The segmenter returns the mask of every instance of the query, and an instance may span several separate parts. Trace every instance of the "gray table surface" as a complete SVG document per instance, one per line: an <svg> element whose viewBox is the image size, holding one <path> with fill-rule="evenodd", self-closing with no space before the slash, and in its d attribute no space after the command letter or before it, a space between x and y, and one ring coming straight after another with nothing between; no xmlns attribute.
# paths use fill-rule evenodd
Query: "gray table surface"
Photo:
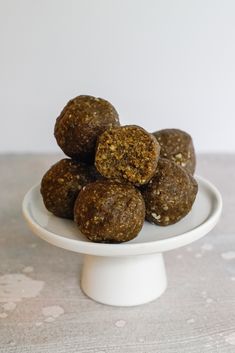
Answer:
<svg viewBox="0 0 235 353"><path fill-rule="evenodd" d="M0 352L44 353L42 352L116 353L235 353L235 184L235 155L202 155L198 157L197 173L211 180L221 191L224 203L223 214L220 222L210 234L191 245L165 254L169 285L164 295L154 302L137 307L127 308L106 306L92 301L83 294L79 286L79 275L83 256L53 246L37 238L28 228L21 214L21 204L23 196L29 188L40 180L41 176L52 163L59 159L62 155L1 155L0 161Z"/></svg>

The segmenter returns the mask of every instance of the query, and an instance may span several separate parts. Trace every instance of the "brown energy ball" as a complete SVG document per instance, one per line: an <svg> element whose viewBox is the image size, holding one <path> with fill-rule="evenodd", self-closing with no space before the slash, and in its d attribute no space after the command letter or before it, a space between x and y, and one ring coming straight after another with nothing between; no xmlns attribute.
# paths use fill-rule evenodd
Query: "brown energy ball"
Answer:
<svg viewBox="0 0 235 353"><path fill-rule="evenodd" d="M141 193L130 184L120 182L112 180L101 180L87 185L82 189L77 198L74 209L74 219L80 230L86 237L92 241L97 242L118 243L127 241L135 238L140 231L143 225L145 216L145 205Z"/></svg>
<svg viewBox="0 0 235 353"><path fill-rule="evenodd" d="M142 194L144 198L146 207L146 219L149 221L158 225L165 226L176 223L185 216L186 216L191 209L197 195L198 188L196 180L186 170L169 160L160 158L155 176L150 181L142 190Z"/></svg>
<svg viewBox="0 0 235 353"><path fill-rule="evenodd" d="M142 128L138 126L126 125L128 126L116 127L106 131L98 138L96 154L95 160L95 164L98 170L104 177L109 178L124 179L136 185L142 185L147 183L155 173L160 152L160 146L154 137Z"/></svg>
<svg viewBox="0 0 235 353"><path fill-rule="evenodd" d="M69 101L62 111L55 124L54 134L58 144L66 155L70 156L70 157L81 161L90 162L94 161L95 148L97 137L106 130L114 126L118 126L120 125L117 111L115 109L109 102L103 99L85 95L81 95Z"/></svg>
<svg viewBox="0 0 235 353"><path fill-rule="evenodd" d="M70 159L62 159L51 167L45 174L42 179L41 186L41 192L43 199L44 204L47 209L55 215L59 217L68 218L73 219L73 210L75 201L78 194L84 185L90 182L93 182L96 178L89 166L82 163L79 163Z"/></svg>
<svg viewBox="0 0 235 353"><path fill-rule="evenodd" d="M192 174L194 173L196 164L196 160L194 148L193 143L191 136L187 133L181 130L177 129L165 129L158 131L154 132L153 134L159 143L161 147L160 157L164 158L169 159L173 161L185 169Z"/></svg>

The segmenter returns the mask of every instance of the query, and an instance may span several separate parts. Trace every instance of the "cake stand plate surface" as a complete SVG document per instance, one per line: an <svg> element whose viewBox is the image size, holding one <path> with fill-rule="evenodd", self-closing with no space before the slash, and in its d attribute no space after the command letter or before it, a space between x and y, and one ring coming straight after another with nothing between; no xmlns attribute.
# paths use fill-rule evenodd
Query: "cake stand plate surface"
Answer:
<svg viewBox="0 0 235 353"><path fill-rule="evenodd" d="M130 306L142 304L158 298L165 290L167 286L167 279L163 256L163 252L175 249L193 242L207 234L216 224L219 219L222 209L222 201L219 191L208 181L200 177L196 177L199 188L196 200L190 213L183 219L174 225L163 227L157 226L146 222L138 236L129 242L118 244L112 244L94 243L88 240L79 230L74 222L54 216L45 209L40 192L40 185L35 186L28 191L23 200L23 213L30 227L35 234L53 245L72 251L85 254L81 277L81 287L88 296L97 301L106 304L120 306Z"/></svg>

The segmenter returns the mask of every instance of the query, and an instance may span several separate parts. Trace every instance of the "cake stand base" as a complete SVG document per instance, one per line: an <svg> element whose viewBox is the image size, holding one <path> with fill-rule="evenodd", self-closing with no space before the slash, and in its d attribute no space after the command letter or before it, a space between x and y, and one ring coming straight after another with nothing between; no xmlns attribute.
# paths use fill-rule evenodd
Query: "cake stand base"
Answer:
<svg viewBox="0 0 235 353"><path fill-rule="evenodd" d="M167 280L165 266L162 253L155 253L146 255L126 256L115 257L107 256L101 256L85 255L81 278L81 286L86 295L98 302L105 304L116 306L133 306L143 304L152 301L160 296L165 290L167 286Z"/></svg>

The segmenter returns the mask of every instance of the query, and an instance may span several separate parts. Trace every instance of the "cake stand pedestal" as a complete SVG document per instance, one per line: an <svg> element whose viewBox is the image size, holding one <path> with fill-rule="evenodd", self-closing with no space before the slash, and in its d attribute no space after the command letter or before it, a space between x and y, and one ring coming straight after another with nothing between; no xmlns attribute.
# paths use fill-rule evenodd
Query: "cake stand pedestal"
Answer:
<svg viewBox="0 0 235 353"><path fill-rule="evenodd" d="M111 305L126 306L130 306L142 304L153 300L160 296L165 291L167 284L167 280L163 255L160 253L153 254L119 257L105 257L89 255L85 255L81 278L81 286L84 292L91 298L99 302Z"/></svg>

